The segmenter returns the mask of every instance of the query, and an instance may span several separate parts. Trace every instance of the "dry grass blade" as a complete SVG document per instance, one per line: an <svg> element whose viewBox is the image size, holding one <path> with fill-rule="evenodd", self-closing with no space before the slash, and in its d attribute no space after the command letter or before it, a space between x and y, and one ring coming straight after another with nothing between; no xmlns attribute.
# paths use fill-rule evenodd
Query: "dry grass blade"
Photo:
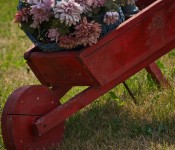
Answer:
<svg viewBox="0 0 175 150"><path fill-rule="evenodd" d="M117 96L120 101L125 101L124 105L120 105L117 100L113 99L108 93L103 96L88 106L71 117L66 122L65 135L64 142L56 149L67 150L125 150L133 150L137 149L146 150L158 150L167 149L171 150L175 149L175 87L175 60L175 52L174 50L158 60L162 62L163 66L159 63L160 67L173 88L164 90L156 87L152 81L144 70L140 72L128 80L126 81L134 94L138 102L137 106L134 104L127 92L122 85L117 86L116 88L112 90ZM31 71L30 72L23 58L23 54L31 44L31 43L15 24L12 23L13 17L15 13L16 9L17 0L11 1L1 0L0 11L0 105L0 111L1 113L8 96L9 96L12 91L21 86L31 84L37 84L39 83ZM79 87L78 90L73 90L64 98L66 99L74 96L77 91L81 90ZM2 138L0 135L0 149L4 149Z"/></svg>

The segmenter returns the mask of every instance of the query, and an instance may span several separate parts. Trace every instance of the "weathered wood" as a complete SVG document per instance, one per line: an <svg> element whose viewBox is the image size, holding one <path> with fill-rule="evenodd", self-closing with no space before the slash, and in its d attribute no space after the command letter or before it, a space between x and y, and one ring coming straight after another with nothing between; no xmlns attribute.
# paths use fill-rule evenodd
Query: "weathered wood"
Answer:
<svg viewBox="0 0 175 150"><path fill-rule="evenodd" d="M170 87L170 84L169 83L163 75L161 71L157 65L155 64L157 63L153 63L151 64L145 68L149 74L150 74L152 78L157 84L158 85L160 85L166 87Z"/></svg>
<svg viewBox="0 0 175 150"><path fill-rule="evenodd" d="M123 23L116 31L112 31L93 46L77 52L69 52L71 51L50 53L36 52L31 53L28 63L38 78L44 85L53 86L64 85L68 84L73 86L80 85L92 85L97 84L102 86L115 79L119 75L143 61L147 59L151 58L149 62L151 63L163 55L158 55L153 59L150 57L155 57L154 55L162 48L174 40L175 29L173 28L175 23L174 17L169 17L174 15L173 7L174 3L172 0L162 1L159 0L154 3L143 10L135 16ZM167 47L168 50L164 50L164 54L171 50ZM145 64L144 68L145 67L150 64Z"/></svg>
<svg viewBox="0 0 175 150"><path fill-rule="evenodd" d="M41 82L43 84L49 86L66 85L72 85L76 86L85 85L90 85L94 84L94 82L92 78L88 75L88 72L86 72L86 68L81 64L77 57L79 53L80 52L74 51L68 51L64 52L53 52L49 53L43 52L35 52L31 53L29 58L27 58L27 62L35 74Z"/></svg>
<svg viewBox="0 0 175 150"><path fill-rule="evenodd" d="M61 141L63 139L64 131L64 121L51 131L46 134L42 137L36 136L35 130L33 130L32 126L32 122L33 122L48 112L52 110L60 105L58 101L57 100L57 96L50 90L46 87L39 85L41 86L25 86L18 89L14 91L8 99L6 104L2 113L2 133L5 145L8 150L22 150L27 149L25 150L34 149L42 149L49 148L53 146L57 146Z"/></svg>
<svg viewBox="0 0 175 150"><path fill-rule="evenodd" d="M29 149L35 147L51 146L54 143L59 143L63 137L64 125L64 120L93 101L104 94L117 85L121 83L139 71L144 68L160 83L167 83L159 69L153 62L171 50L175 47L175 0L158 0L152 3L153 0L139 0L138 4L143 6L151 4L133 17L129 19L104 37L99 40L97 44L79 51L43 52L35 47L30 51L25 54L25 59L32 70L41 83L51 88L49 89L43 86L27 86L17 89L8 99L3 111L2 122L2 131L5 144L8 150L15 149ZM61 106L56 102L74 86L88 86L90 87L72 98L67 102ZM38 135L37 137L34 133Z"/></svg>
<svg viewBox="0 0 175 150"><path fill-rule="evenodd" d="M156 1L157 0L136 0L136 4L139 8L141 10L148 6L149 5Z"/></svg>
<svg viewBox="0 0 175 150"><path fill-rule="evenodd" d="M150 8L142 11L132 18L131 18L121 25L117 30L112 32L101 40L100 40L98 44L81 53L80 56L83 62L91 73L96 79L101 86L105 85L127 71L133 69L133 72L136 65L140 65L143 61L147 61L151 63L163 55L158 54L161 53L161 48L164 54L171 50L167 45L175 40L175 27L174 29L175 21L175 17L173 17L175 13L174 6L175 8L175 2L172 0L158 0L148 7ZM135 73L138 71L136 68ZM152 59L153 56L156 59ZM148 63L144 65L149 65ZM134 23L134 26L131 24Z"/></svg>
<svg viewBox="0 0 175 150"><path fill-rule="evenodd" d="M91 74L99 84L99 87L93 86L76 96L69 101L65 104L55 109L49 113L40 118L38 122L33 123L37 130L38 128L38 133L42 135L46 133L68 117L79 110L84 107L97 98L120 83L121 83L140 70L144 68L168 52L175 47L175 36L169 36L171 35L175 35L175 29L172 29L175 24L175 19L173 16L170 20L169 18L174 15L175 9L171 9L175 6L175 2L172 0L158 0L150 6L149 5L149 9L144 10L135 17L131 18L126 24L120 27L115 31L113 31L108 35L98 42L100 43L88 48L80 53L81 64L83 62L82 66L86 66ZM129 26L130 21L135 22L135 26L131 24L130 28ZM43 124L47 126L47 128L43 128ZM45 120L42 123L41 120Z"/></svg>
<svg viewBox="0 0 175 150"><path fill-rule="evenodd" d="M70 86L66 85L68 86L62 85L58 85L60 86L52 87L51 91L52 90L57 96L57 100L59 100L73 87L71 86Z"/></svg>

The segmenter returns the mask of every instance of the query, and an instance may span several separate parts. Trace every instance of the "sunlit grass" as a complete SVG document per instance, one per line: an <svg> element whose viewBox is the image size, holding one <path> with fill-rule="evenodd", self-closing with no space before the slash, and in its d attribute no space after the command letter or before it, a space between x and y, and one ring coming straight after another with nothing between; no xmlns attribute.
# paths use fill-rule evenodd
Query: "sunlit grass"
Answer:
<svg viewBox="0 0 175 150"><path fill-rule="evenodd" d="M138 104L136 106L122 84L121 84L112 90L120 100L125 102L124 105L121 105L107 93L68 119L66 120L65 137L60 149L65 150L97 150L136 149L149 149L154 150L171 149L175 149L175 91L175 60L175 51L172 51L160 59L158 63L166 77L169 81L172 87L173 88L167 89L157 88L153 81L149 79L145 70L143 70L132 77L128 80L126 82L132 91L137 100ZM0 5L0 112L1 112L8 97L15 89L24 85L33 84L39 84L36 78L31 71L28 73L28 67L23 57L24 52L26 51L31 44L23 32L19 29L18 25L13 23L13 19L16 9L17 0L11 1L1 0ZM67 94L61 101L64 102L85 88L76 87ZM4 149L2 138L0 135L0 149Z"/></svg>

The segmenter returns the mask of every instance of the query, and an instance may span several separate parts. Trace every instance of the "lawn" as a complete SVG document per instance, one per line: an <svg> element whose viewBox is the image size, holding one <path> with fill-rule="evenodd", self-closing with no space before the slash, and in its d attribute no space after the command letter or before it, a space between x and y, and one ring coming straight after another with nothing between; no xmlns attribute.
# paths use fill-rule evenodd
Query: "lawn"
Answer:
<svg viewBox="0 0 175 150"><path fill-rule="evenodd" d="M107 93L68 119L66 120L65 135L64 139L59 149L64 150L115 150L135 149L148 150L146 149L157 150L167 149L171 150L175 149L175 70L175 50L173 50L157 61L157 63L168 80L171 85L169 89L158 88L150 78L144 69L126 81L135 96L137 100L137 105L134 104L128 93L122 84L114 88L111 92L112 94ZM32 43L28 39L23 32L19 29L18 25L13 23L13 18L16 10L17 0L9 1L1 0L0 5L0 111L1 113L8 96L16 89L24 85L28 85L39 84L38 80L29 69L23 57L24 53ZM79 91L80 91L85 87L76 87L69 92L62 100L62 102L74 95ZM2 136L0 136L0 149L5 149L3 143Z"/></svg>

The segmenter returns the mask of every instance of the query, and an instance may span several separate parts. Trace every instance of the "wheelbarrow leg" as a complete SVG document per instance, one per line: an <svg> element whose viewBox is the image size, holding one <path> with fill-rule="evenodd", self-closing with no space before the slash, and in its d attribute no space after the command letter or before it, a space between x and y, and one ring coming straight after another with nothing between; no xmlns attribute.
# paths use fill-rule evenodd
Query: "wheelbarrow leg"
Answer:
<svg viewBox="0 0 175 150"><path fill-rule="evenodd" d="M62 85L53 87L52 88L51 90L57 95L57 99L60 100L70 89L74 86L69 85L65 86Z"/></svg>
<svg viewBox="0 0 175 150"><path fill-rule="evenodd" d="M137 101L133 94L126 83L127 82L123 82L124 87L125 87L132 99L135 104L137 104Z"/></svg>
<svg viewBox="0 0 175 150"><path fill-rule="evenodd" d="M170 85L164 76L159 68L155 62L151 63L150 65L145 68L149 74L150 74L152 78L157 84L157 85L161 86L161 85L165 87L170 87Z"/></svg>
<svg viewBox="0 0 175 150"><path fill-rule="evenodd" d="M41 136L45 134L49 131L54 128L58 125L63 121L72 115L79 110L83 108L102 95L108 91L113 88L117 85L126 80L127 78L133 72L125 72L124 74L119 77L121 78L117 78L106 85L101 87L93 86L90 87L85 90L74 97L64 104L54 109L40 118L36 120L33 124L33 127L38 136ZM166 80L163 77L160 70L155 63L153 63L146 67L147 71L153 75L151 76L156 78L159 83L163 83L161 82L164 81L163 84Z"/></svg>
<svg viewBox="0 0 175 150"><path fill-rule="evenodd" d="M157 85L166 87L170 87L170 84L169 83L164 76L159 68L155 62L152 63L148 66L145 68L147 72L151 75L152 79L156 82ZM133 101L136 105L137 101L133 94L126 83L124 81L123 84L126 89L133 100Z"/></svg>

